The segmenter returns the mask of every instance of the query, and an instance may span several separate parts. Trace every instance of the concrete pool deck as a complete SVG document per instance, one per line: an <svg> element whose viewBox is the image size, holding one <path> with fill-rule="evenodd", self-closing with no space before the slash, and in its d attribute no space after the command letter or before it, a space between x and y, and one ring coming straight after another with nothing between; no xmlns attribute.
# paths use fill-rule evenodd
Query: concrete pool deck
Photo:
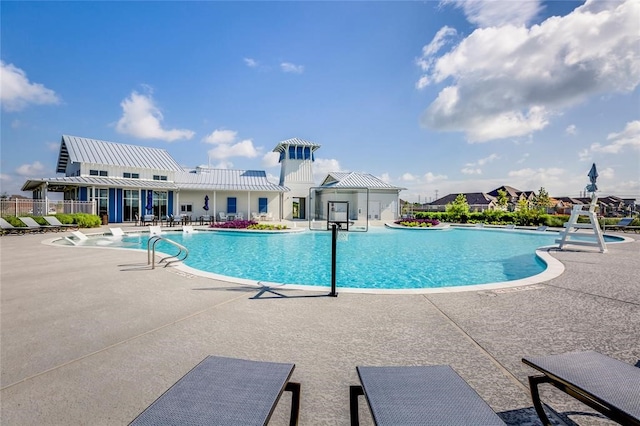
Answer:
<svg viewBox="0 0 640 426"><path fill-rule="evenodd" d="M44 245L56 233L0 237L0 405L0 422L4 425L125 425L208 354L297 364L292 379L302 384L300 425L349 425L349 385L358 384L356 365L451 365L509 425L539 424L529 396L527 377L535 372L520 362L522 357L593 349L633 365L640 361L640 240L624 244L608 244L609 253L577 251L551 252L567 268L563 274L546 282L526 286L452 293L387 295L342 293L336 298L322 297L323 293L283 289L273 290L209 279L171 268L148 269L145 252ZM586 425L612 424L573 399L545 385L541 398L557 412L567 414L564 423ZM290 396L284 394L270 424L287 424ZM361 425L372 424L365 402L360 401Z"/></svg>

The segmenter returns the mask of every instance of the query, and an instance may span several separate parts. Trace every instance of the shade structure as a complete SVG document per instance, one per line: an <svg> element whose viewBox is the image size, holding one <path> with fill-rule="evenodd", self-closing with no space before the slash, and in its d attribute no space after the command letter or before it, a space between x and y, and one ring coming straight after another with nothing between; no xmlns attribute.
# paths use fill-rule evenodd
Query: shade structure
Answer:
<svg viewBox="0 0 640 426"><path fill-rule="evenodd" d="M207 211L209 210L209 199L208 195L205 195L204 202L203 210Z"/></svg>
<svg viewBox="0 0 640 426"><path fill-rule="evenodd" d="M146 209L149 214L153 212L153 191L151 190L147 190L147 196Z"/></svg>

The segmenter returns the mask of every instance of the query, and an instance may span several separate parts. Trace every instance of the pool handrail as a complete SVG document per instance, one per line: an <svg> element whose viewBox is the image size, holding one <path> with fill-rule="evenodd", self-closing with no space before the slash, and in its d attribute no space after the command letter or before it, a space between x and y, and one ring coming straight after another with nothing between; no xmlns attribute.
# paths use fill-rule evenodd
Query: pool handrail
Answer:
<svg viewBox="0 0 640 426"><path fill-rule="evenodd" d="M155 269L155 245L160 241L164 241L178 248L179 250L177 254L167 256L161 259L158 263L162 263L169 259L176 258L173 260L167 261L164 266L165 268L171 264L177 262L183 261L188 257L189 253L188 249L184 246L172 240L163 237L158 235L153 235L147 240L148 265L151 264L152 268L150 269Z"/></svg>

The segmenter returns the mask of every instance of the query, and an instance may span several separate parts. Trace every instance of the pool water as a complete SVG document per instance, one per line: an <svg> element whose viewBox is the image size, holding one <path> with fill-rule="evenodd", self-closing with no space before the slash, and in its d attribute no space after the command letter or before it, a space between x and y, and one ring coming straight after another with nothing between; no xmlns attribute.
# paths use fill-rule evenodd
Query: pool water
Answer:
<svg viewBox="0 0 640 426"><path fill-rule="evenodd" d="M345 241L339 240L337 244L337 266L336 281L337 287L372 289L409 289L449 287L510 281L532 276L544 271L547 265L534 254L537 248L554 244L558 234L550 232L530 232L459 229L455 228L445 231L372 228L367 232L349 232ZM189 248L189 256L184 264L196 269L222 275L265 282L327 287L331 285L331 232L308 231L295 233L247 233L216 231L205 232L191 234L167 233L161 235ZM148 234L137 237L125 237L124 241L146 250ZM175 248L160 241L155 249L167 253L175 253Z"/></svg>

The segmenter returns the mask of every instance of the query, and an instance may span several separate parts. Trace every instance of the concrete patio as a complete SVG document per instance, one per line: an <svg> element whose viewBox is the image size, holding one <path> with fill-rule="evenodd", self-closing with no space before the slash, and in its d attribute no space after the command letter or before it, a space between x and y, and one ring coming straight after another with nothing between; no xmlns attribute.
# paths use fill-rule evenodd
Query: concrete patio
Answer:
<svg viewBox="0 0 640 426"><path fill-rule="evenodd" d="M451 365L509 425L539 425L529 396L527 377L535 372L521 363L521 357L591 349L635 365L640 359L640 241L608 245L609 253L569 251L551 253L567 267L562 275L544 283L506 289L418 295L385 295L342 293L336 298L316 297L325 294L281 289L277 292L195 276L170 268L148 269L144 252L46 245L41 242L63 234L42 234L1 237L1 341L1 425L125 425L208 354L297 364L292 379L302 384L300 425L349 425L349 385L358 384L356 365ZM584 425L613 424L564 394L545 385L542 399L561 415L557 422ZM271 425L287 424L290 398L285 392L272 418ZM360 404L361 425L373 424L364 400Z"/></svg>

